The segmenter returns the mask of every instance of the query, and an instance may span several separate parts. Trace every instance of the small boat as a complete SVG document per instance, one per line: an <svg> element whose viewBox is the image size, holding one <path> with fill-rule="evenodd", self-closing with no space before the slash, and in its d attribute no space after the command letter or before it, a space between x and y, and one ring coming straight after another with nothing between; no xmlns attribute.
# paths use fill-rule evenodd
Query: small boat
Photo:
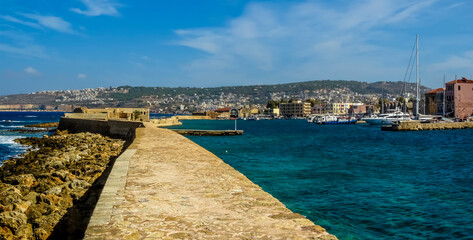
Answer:
<svg viewBox="0 0 473 240"><path fill-rule="evenodd" d="M256 116L253 115L249 117L245 120L251 121L260 120L260 118Z"/></svg>
<svg viewBox="0 0 473 240"><path fill-rule="evenodd" d="M356 123L357 119L353 117L348 117L342 116L344 117L338 117L330 115L326 115L324 116L320 116L316 118L315 117L314 123L323 124L351 124Z"/></svg>
<svg viewBox="0 0 473 240"><path fill-rule="evenodd" d="M338 124L353 124L357 122L357 119L355 117L351 117L347 116L348 117L339 117L338 120Z"/></svg>
<svg viewBox="0 0 473 240"><path fill-rule="evenodd" d="M309 115L306 119L307 122L309 123L313 123L318 116L313 115Z"/></svg>

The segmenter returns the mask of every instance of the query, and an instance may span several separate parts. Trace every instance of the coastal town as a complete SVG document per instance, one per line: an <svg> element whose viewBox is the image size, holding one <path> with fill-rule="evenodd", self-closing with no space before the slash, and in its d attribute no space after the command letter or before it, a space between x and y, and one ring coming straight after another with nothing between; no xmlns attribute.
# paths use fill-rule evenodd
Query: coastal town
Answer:
<svg viewBox="0 0 473 240"><path fill-rule="evenodd" d="M262 118L304 118L312 114L357 115L369 115L383 113L388 109L402 109L406 112L414 113L414 90L406 91L402 96L393 92L382 93L358 93L347 87L338 86L334 88L326 88L311 90L306 89L299 91L274 91L264 94L258 94L258 87L253 88L254 94L225 92L224 90L211 92L207 91L184 93L171 94L179 89L168 89L160 94L143 94L129 101L123 101L124 97L129 95L133 88L114 87L77 90L43 91L21 95L22 101L17 100L15 95L0 97L0 110L38 110L71 112L75 108L85 106L89 108L118 107L138 107L147 108L153 113L188 115L205 115L213 118L222 119L229 118L229 110L235 108L239 110L239 116L243 118L257 117ZM473 109L473 81L463 77L459 79L447 82L445 86L432 90L423 87L419 105L419 113L427 115L441 115L456 119L466 119L472 115ZM159 87L151 89L157 91ZM39 98L43 102L37 103Z"/></svg>
<svg viewBox="0 0 473 240"><path fill-rule="evenodd" d="M351 81L333 81L327 80L296 83L280 85L232 87L214 89L210 88L189 88L129 87L115 87L75 90L42 91L25 94L0 96L0 110L31 110L56 111L71 112L74 108L84 106L90 108L119 107L136 107L149 108L152 113L179 114L199 114L215 112L220 112L226 108L237 108L241 110L241 116L247 117L258 115L293 117L305 117L310 114L329 113L339 114L379 112L381 100L383 98L383 104L393 104L400 101L400 93L404 91L402 99L413 101L415 94L414 85L400 82L391 82L367 83ZM309 110L306 103L303 112L292 113L285 110L284 104L299 104L298 101L310 103ZM422 90L426 92L431 90L423 86ZM279 111L280 103L284 106Z"/></svg>

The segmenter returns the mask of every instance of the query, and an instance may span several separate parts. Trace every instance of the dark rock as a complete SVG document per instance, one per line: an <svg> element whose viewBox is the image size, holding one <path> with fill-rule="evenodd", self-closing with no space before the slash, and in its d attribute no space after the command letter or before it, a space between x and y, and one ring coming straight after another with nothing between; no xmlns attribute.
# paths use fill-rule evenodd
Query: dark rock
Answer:
<svg viewBox="0 0 473 240"><path fill-rule="evenodd" d="M51 122L49 123L43 123L37 124L25 125L25 127L29 127L42 128L54 128L58 127L59 123L60 122Z"/></svg>
<svg viewBox="0 0 473 240"><path fill-rule="evenodd" d="M45 190L45 194L50 194L57 195L61 194L64 187L65 186L60 185L62 186L56 186L51 188L46 191Z"/></svg>
<svg viewBox="0 0 473 240"><path fill-rule="evenodd" d="M85 189L89 187L90 187L91 183L90 185L87 181L83 180L76 179L72 181L69 185L70 188L74 190L77 189Z"/></svg>
<svg viewBox="0 0 473 240"><path fill-rule="evenodd" d="M96 191L100 189L97 185L93 185L107 167L111 158L118 156L121 152L124 141L101 136L97 134L85 133L73 134L57 131L55 134L41 138L22 138L15 141L32 147L22 157L5 161L0 169L0 239L47 239L53 231L57 233L65 230L64 237L70 229L75 232L87 226L87 220L83 221L84 217L91 213L96 202L98 193L92 194L88 191Z"/></svg>
<svg viewBox="0 0 473 240"><path fill-rule="evenodd" d="M19 228L15 233L16 237L19 239L32 239L33 237L33 229L31 224L24 224L19 227Z"/></svg>
<svg viewBox="0 0 473 240"><path fill-rule="evenodd" d="M36 204L37 202L38 193L34 192L29 192L29 193L25 195L22 199L22 200L32 202L30 203Z"/></svg>
<svg viewBox="0 0 473 240"><path fill-rule="evenodd" d="M4 227L0 226L0 239L5 240L11 240L16 239L16 238L10 228L6 227Z"/></svg>
<svg viewBox="0 0 473 240"><path fill-rule="evenodd" d="M32 204L32 202L28 201L23 201L19 203L15 203L14 206L14 211L20 212L23 213L27 212L29 208Z"/></svg>
<svg viewBox="0 0 473 240"><path fill-rule="evenodd" d="M69 171L65 170L59 170L52 173L51 176L59 178L60 180L64 182L72 180L75 178Z"/></svg>
<svg viewBox="0 0 473 240"><path fill-rule="evenodd" d="M36 180L35 177L31 174L22 174L20 175L8 177L3 180L6 184L7 183L14 185L22 185L28 187L26 188L30 188L35 184Z"/></svg>
<svg viewBox="0 0 473 240"><path fill-rule="evenodd" d="M35 228L34 233L35 238L38 240L46 240L49 236L50 234L51 233L42 228Z"/></svg>
<svg viewBox="0 0 473 240"><path fill-rule="evenodd" d="M15 232L23 225L27 223L27 216L24 214L19 212L13 211L7 211L9 212L4 212L0 213L0 226L8 227L9 228L13 231Z"/></svg>
<svg viewBox="0 0 473 240"><path fill-rule="evenodd" d="M9 129L8 131L12 132L25 133L32 133L47 132L51 132L54 130L46 129L35 129L21 128L19 129Z"/></svg>
<svg viewBox="0 0 473 240"><path fill-rule="evenodd" d="M5 206L12 205L16 203L20 203L22 200L21 201L22 196L21 191L16 188L12 186L6 185L8 186L3 185L5 186L0 190L0 204L4 205Z"/></svg>

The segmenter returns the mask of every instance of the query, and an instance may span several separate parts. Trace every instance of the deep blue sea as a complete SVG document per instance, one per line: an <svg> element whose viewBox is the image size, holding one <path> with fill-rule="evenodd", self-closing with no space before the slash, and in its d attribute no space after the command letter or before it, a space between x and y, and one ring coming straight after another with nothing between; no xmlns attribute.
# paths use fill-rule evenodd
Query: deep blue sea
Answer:
<svg viewBox="0 0 473 240"><path fill-rule="evenodd" d="M263 120L259 121L238 121L238 128L244 130L244 135L219 137L188 136L190 139L212 152L284 203L290 209L307 217L341 239L473 239L473 148L471 144L473 137L473 130L458 130L403 132L390 132L380 131L380 126L356 125L318 125L300 120ZM234 121L216 120L191 120L176 128L201 129L234 129Z"/></svg>
<svg viewBox="0 0 473 240"><path fill-rule="evenodd" d="M34 136L39 137L49 133L48 132L28 133L21 133L8 131L13 129L24 128L24 124L25 125L48 122L57 122L64 113L58 112L0 112L0 163L5 160L22 153L25 151L25 148L18 144L13 141L14 139L23 137Z"/></svg>

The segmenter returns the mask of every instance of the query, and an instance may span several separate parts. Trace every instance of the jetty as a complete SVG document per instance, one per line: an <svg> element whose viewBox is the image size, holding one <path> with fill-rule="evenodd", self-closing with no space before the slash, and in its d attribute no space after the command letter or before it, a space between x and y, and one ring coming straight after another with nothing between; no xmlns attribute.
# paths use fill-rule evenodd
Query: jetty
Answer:
<svg viewBox="0 0 473 240"><path fill-rule="evenodd" d="M238 135L243 135L243 130L201 130L183 129L170 129L173 131L182 135L188 135L207 136L219 136Z"/></svg>
<svg viewBox="0 0 473 240"><path fill-rule="evenodd" d="M158 128L151 122L138 123L125 121L108 123L107 121L63 118L58 129L70 129L74 131L86 131L91 129L103 133L109 131L116 135L133 137L132 143L115 161L92 215L85 234L85 239L338 239L301 215L291 211L282 203L216 156L183 136L171 130ZM91 127L96 124L102 127Z"/></svg>
<svg viewBox="0 0 473 240"><path fill-rule="evenodd" d="M466 129L473 128L473 122L452 122L430 123L422 123L419 121L403 121L398 124L387 125L381 127L381 130L388 131L411 131L434 130L438 130L459 129Z"/></svg>

